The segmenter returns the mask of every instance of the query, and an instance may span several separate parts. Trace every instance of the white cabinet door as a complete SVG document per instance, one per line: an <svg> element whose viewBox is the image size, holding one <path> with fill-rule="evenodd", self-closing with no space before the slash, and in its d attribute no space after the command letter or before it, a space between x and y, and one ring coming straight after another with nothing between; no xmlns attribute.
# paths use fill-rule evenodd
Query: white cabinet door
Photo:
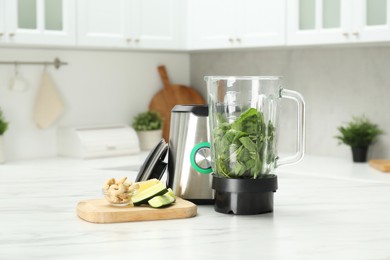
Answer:
<svg viewBox="0 0 390 260"><path fill-rule="evenodd" d="M184 37L181 36L180 29L186 29L182 27L184 19L181 12L184 11L183 0L136 0L133 10L133 14L136 18L133 25L132 35L135 47L157 49L178 49L185 46L183 43Z"/></svg>
<svg viewBox="0 0 390 260"><path fill-rule="evenodd" d="M237 2L237 10L238 14L237 24L238 24L235 41L239 45L243 47L277 46L285 44L285 12L286 8L285 4L285 0L275 0L271 1L267 0L241 0Z"/></svg>
<svg viewBox="0 0 390 260"><path fill-rule="evenodd" d="M189 15L189 45L190 49L236 48L239 47L254 47L284 45L285 41L285 0L275 0L271 1L267 0L214 0L210 1L204 0L190 0L188 9Z"/></svg>
<svg viewBox="0 0 390 260"><path fill-rule="evenodd" d="M4 9L5 13L6 35L8 43L25 44L54 45L75 45L75 0L5 0L5 5Z"/></svg>
<svg viewBox="0 0 390 260"><path fill-rule="evenodd" d="M6 34L5 23L5 0L0 0L0 44L4 43L5 41Z"/></svg>
<svg viewBox="0 0 390 260"><path fill-rule="evenodd" d="M287 0L287 45L314 44L323 44L349 42L350 36L352 11L349 4L350 0Z"/></svg>
<svg viewBox="0 0 390 260"><path fill-rule="evenodd" d="M181 25L179 18L180 12L180 0L78 0L78 44L84 46L103 46L108 47L154 49L170 49L179 48L180 42L179 35L180 37L179 29Z"/></svg>
<svg viewBox="0 0 390 260"><path fill-rule="evenodd" d="M390 0L356 0L353 1L355 13L353 21L353 25L351 33L354 40L361 42L367 42L390 41Z"/></svg>
<svg viewBox="0 0 390 260"><path fill-rule="evenodd" d="M288 28L287 41L288 45L313 44L348 43L365 42L373 42L386 41L390 40L390 0L289 0L287 8L288 16L287 30Z"/></svg>
<svg viewBox="0 0 390 260"><path fill-rule="evenodd" d="M131 1L127 0L77 0L78 28L78 45L85 46L125 47L128 47L131 43L130 27L135 18L131 16L131 7L132 9Z"/></svg>
<svg viewBox="0 0 390 260"><path fill-rule="evenodd" d="M236 17L235 0L189 0L188 4L189 26L188 30L189 40L189 49L205 49L222 48L233 47L236 36Z"/></svg>

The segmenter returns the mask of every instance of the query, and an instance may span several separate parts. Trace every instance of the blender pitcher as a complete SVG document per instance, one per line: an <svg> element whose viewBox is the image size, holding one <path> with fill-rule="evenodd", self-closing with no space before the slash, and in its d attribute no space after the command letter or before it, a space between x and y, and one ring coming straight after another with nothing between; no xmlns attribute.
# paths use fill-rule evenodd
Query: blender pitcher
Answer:
<svg viewBox="0 0 390 260"><path fill-rule="evenodd" d="M254 183L257 182L264 186L264 180L268 181L267 188L271 194L277 189L276 176L272 174L275 168L281 165L297 162L303 158L304 153L305 127L305 104L302 96L296 91L284 89L281 84L281 77L273 76L206 76L208 95L211 150L211 157L213 173L213 187L215 191L215 209L220 212L240 214L250 214L259 202L255 200L251 202L250 198L243 198L245 205L232 205L231 201L240 204L240 192L255 192L259 191ZM297 104L297 137L297 150L295 154L287 157L279 158L277 150L278 130L278 122L281 98L293 99ZM270 193L266 201L271 201L270 205L262 209L255 210L254 213L272 211L272 204L273 198ZM246 181L249 185L241 185Z"/></svg>

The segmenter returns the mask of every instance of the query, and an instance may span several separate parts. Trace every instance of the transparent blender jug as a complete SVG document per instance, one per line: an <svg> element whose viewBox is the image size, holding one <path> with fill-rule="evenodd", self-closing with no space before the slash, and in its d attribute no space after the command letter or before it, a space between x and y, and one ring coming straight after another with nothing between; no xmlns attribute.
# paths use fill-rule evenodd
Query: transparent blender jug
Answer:
<svg viewBox="0 0 390 260"><path fill-rule="evenodd" d="M305 127L305 104L302 95L295 91L284 89L281 82L282 77L268 76L206 76L208 95L211 150L212 166L214 174L221 177L243 179L258 179L273 172L275 168L281 165L297 162L304 156ZM279 109L281 98L293 99L297 105L297 137L297 152L290 156L279 158L277 150Z"/></svg>

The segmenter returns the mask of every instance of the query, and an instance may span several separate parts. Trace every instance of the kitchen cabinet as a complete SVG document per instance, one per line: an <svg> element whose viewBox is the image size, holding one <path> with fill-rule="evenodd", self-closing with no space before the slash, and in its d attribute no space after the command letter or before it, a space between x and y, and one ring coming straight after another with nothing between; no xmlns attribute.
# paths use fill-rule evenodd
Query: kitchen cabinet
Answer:
<svg viewBox="0 0 390 260"><path fill-rule="evenodd" d="M188 7L189 20L188 21L189 49L203 49L226 48L276 46L285 44L285 0L279 0L270 1L264 0L215 0L211 1L203 0L189 0Z"/></svg>
<svg viewBox="0 0 390 260"><path fill-rule="evenodd" d="M135 48L148 49L179 49L183 46L180 31L182 25L181 20L181 11L183 3L179 0L84 0L77 2L78 14L78 45L82 46L103 47Z"/></svg>
<svg viewBox="0 0 390 260"><path fill-rule="evenodd" d="M4 41L5 33L5 2L4 0L0 0L0 44Z"/></svg>
<svg viewBox="0 0 390 260"><path fill-rule="evenodd" d="M386 41L390 40L390 0L289 0L287 3L287 45L321 44L346 43L363 42Z"/></svg>
<svg viewBox="0 0 390 260"><path fill-rule="evenodd" d="M75 0L0 0L0 44L50 45L75 45Z"/></svg>

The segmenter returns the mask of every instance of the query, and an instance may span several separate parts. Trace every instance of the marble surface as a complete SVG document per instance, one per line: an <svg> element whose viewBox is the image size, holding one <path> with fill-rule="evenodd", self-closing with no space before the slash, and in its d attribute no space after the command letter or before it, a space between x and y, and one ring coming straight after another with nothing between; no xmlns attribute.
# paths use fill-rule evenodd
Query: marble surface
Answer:
<svg viewBox="0 0 390 260"><path fill-rule="evenodd" d="M366 164L354 164L347 160L308 156L299 164L282 167L277 170L279 186L275 196L274 213L249 216L227 215L215 212L212 206L198 206L198 216L186 219L108 224L95 224L86 222L77 217L75 209L78 201L101 197L100 187L107 178L127 176L131 179L135 178L136 171L120 170L125 164L135 168L143 156L135 157L87 161L59 158L21 162L11 162L0 166L0 259L109 259L135 259L139 257L161 259L341 259L390 259L390 175L374 170Z"/></svg>

